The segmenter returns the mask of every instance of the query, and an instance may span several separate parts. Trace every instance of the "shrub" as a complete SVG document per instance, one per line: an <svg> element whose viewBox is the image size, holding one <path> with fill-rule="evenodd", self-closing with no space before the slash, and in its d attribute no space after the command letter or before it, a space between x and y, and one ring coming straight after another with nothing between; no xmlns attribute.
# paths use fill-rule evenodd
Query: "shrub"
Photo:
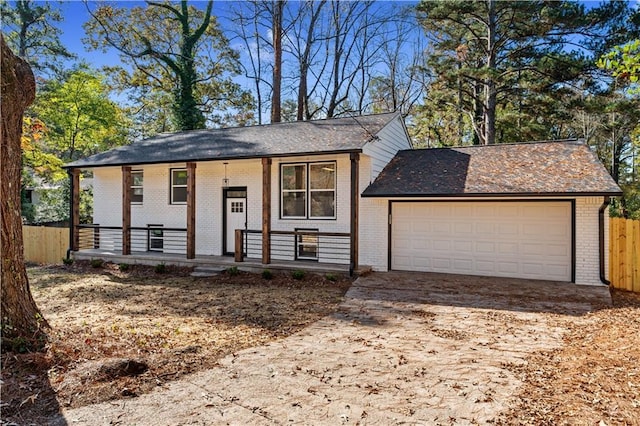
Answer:
<svg viewBox="0 0 640 426"><path fill-rule="evenodd" d="M240 273L239 269L235 266L233 266L226 269L226 273L231 276L235 276L239 274Z"/></svg>
<svg viewBox="0 0 640 426"><path fill-rule="evenodd" d="M273 277L273 273L272 271L268 269L264 269L262 273L262 277L267 280L271 280Z"/></svg>
<svg viewBox="0 0 640 426"><path fill-rule="evenodd" d="M130 265L126 263L120 263L119 266L119 270L123 272L124 272L130 269Z"/></svg>
<svg viewBox="0 0 640 426"><path fill-rule="evenodd" d="M161 274L161 273L165 273L167 270L166 266L164 262L160 263L155 266L155 272Z"/></svg>
<svg viewBox="0 0 640 426"><path fill-rule="evenodd" d="M305 271L301 270L296 270L292 271L292 277L297 280L302 280L305 276Z"/></svg>
<svg viewBox="0 0 640 426"><path fill-rule="evenodd" d="M90 265L94 268L99 268L103 266L104 262L102 259L93 259L93 257L90 261Z"/></svg>
<svg viewBox="0 0 640 426"><path fill-rule="evenodd" d="M338 277L334 274L330 273L328 273L325 275L325 279L326 279L333 282L337 281Z"/></svg>
<svg viewBox="0 0 640 426"><path fill-rule="evenodd" d="M64 265L72 265L74 261L74 259L72 258L62 258L62 261Z"/></svg>

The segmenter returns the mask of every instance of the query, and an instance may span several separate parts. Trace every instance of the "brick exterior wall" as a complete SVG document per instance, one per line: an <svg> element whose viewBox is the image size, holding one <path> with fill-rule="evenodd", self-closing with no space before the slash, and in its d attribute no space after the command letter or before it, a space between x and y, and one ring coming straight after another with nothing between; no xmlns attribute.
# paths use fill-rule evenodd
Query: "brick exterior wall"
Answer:
<svg viewBox="0 0 640 426"><path fill-rule="evenodd" d="M577 197L575 206L576 248L576 263L575 280L576 284L597 285L601 284L599 272L599 242L598 211L603 202L603 197ZM361 264L371 266L374 271L386 271L388 267L388 253L387 249L388 233L388 199L370 198L363 198L361 202L361 217L367 217L361 221L361 249L360 254ZM608 216L605 211L605 270L608 271ZM448 201L456 201L454 198Z"/></svg>

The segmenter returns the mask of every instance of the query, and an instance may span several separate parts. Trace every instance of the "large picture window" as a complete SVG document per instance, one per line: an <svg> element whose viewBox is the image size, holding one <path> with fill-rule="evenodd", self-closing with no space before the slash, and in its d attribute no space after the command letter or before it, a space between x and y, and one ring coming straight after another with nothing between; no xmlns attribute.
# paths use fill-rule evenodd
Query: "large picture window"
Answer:
<svg viewBox="0 0 640 426"><path fill-rule="evenodd" d="M281 217L286 218L296 218L331 219L335 218L336 178L336 163L332 162L325 163L285 164L281 166Z"/></svg>
<svg viewBox="0 0 640 426"><path fill-rule="evenodd" d="M132 171L131 174L131 202L137 204L143 204L143 171Z"/></svg>
<svg viewBox="0 0 640 426"><path fill-rule="evenodd" d="M171 169L171 204L179 204L186 203L187 199L187 169Z"/></svg>

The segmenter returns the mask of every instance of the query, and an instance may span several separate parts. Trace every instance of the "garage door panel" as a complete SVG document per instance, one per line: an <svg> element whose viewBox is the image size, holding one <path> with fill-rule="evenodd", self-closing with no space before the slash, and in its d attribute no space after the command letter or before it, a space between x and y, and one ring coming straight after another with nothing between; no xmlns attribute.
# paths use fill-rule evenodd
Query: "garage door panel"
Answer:
<svg viewBox="0 0 640 426"><path fill-rule="evenodd" d="M392 203L392 239L391 268L395 269L543 279L571 281L571 205L567 202L546 202L430 202Z"/></svg>

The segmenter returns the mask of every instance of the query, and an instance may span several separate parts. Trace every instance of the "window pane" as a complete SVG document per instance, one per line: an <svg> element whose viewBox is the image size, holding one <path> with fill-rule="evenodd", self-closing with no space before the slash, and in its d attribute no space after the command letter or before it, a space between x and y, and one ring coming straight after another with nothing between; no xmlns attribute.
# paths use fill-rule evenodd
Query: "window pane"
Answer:
<svg viewBox="0 0 640 426"><path fill-rule="evenodd" d="M132 180L132 186L143 186L143 173L141 172L135 172L131 174Z"/></svg>
<svg viewBox="0 0 640 426"><path fill-rule="evenodd" d="M284 192L282 195L282 217L302 217L306 216L306 197L304 192Z"/></svg>
<svg viewBox="0 0 640 426"><path fill-rule="evenodd" d="M335 189L335 164L331 163L325 164L314 164L310 165L310 189Z"/></svg>
<svg viewBox="0 0 640 426"><path fill-rule="evenodd" d="M172 171L173 175L173 185L187 185L187 171L185 170L174 170Z"/></svg>
<svg viewBox="0 0 640 426"><path fill-rule="evenodd" d="M298 250L297 254L298 258L308 258L317 259L318 245L318 236L313 234L303 234L297 236L298 246Z"/></svg>
<svg viewBox="0 0 640 426"><path fill-rule="evenodd" d="M186 202L187 200L187 188L185 187L173 187L172 190L173 196L172 201L173 203Z"/></svg>
<svg viewBox="0 0 640 426"><path fill-rule="evenodd" d="M133 188L131 192L131 202L134 203L142 203L143 201L143 189L141 188Z"/></svg>
<svg viewBox="0 0 640 426"><path fill-rule="evenodd" d="M289 166L282 166L282 184L284 190L305 189L306 187L306 165L291 165Z"/></svg>
<svg viewBox="0 0 640 426"><path fill-rule="evenodd" d="M310 217L335 217L335 191L312 191L311 196Z"/></svg>

